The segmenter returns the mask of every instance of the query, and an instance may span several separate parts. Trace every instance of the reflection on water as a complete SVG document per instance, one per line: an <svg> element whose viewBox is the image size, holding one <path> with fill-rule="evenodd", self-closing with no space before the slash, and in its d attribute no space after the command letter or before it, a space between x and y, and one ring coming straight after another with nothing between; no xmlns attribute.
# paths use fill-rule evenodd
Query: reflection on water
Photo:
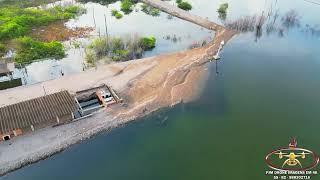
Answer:
<svg viewBox="0 0 320 180"><path fill-rule="evenodd" d="M318 25L314 25L310 27L307 23L305 26L301 26L301 17L296 10L292 9L280 16L279 9L274 10L269 8L268 12L262 11L260 15L256 15L241 17L235 20L230 20L225 23L226 27L242 32L254 32L256 42L264 34L269 35L267 36L274 35L278 35L279 37L283 37L288 34L291 29L296 29L302 32L315 36L319 36L319 31L317 28ZM304 33L300 35L305 35Z"/></svg>
<svg viewBox="0 0 320 180"><path fill-rule="evenodd" d="M319 16L315 16L320 8L303 1L282 0L277 3L278 11L274 10L268 21L273 21L274 16L277 12L276 24L282 25L284 15L292 10L297 12L300 26L295 26L284 32L284 36L280 38L277 33L266 34L266 27L262 28L263 32L259 40L255 41L255 33L248 32L236 36L226 45L219 62L219 74L215 73L215 63L208 64L211 75L201 97L195 102L179 106L152 116L146 117L144 121L138 121L122 128L114 130L110 134L101 135L72 147L66 151L40 162L18 170L4 177L4 180L72 179L83 180L87 179L148 180L178 179L189 180L201 179L210 180L214 179L225 180L271 180L265 173L267 169L264 159L269 150L286 145L292 136L298 137L298 145L320 153L319 134L319 126L320 78L319 74L320 66L319 52L320 42L319 36L313 36L310 27L318 28ZM261 10L264 6L266 0L229 0L229 9L227 19L235 21L239 17L251 16L255 14L261 15ZM193 11L200 15L207 16L211 19L218 20L218 15L215 11L220 4L220 0L193 0ZM319 179L316 175L313 179Z"/></svg>
<svg viewBox="0 0 320 180"><path fill-rule="evenodd" d="M153 17L141 12L141 4L137 4L133 12L119 20L111 16L111 9L120 9L120 1L112 2L110 5L108 0L99 3L89 2L80 5L87 9L87 13L65 23L69 28L80 27L93 27L92 38L86 39L76 39L65 43L67 47L67 57L58 61L50 59L30 64L25 68L24 72L16 68L14 77L23 77L25 83L30 84L56 78L61 76L61 70L66 75L73 73L80 72L87 68L84 65L84 46L93 38L107 34L114 36L125 36L129 34L137 34L141 36L155 36L157 40L156 48L151 51L146 52L144 56L153 56L159 54L173 52L190 48L211 40L212 35L209 31L188 22L186 22L161 12L159 17ZM193 9L190 12L208 18L213 21L224 23L227 27L244 32L252 32L255 42L264 35L271 36L284 37L292 30L301 32L300 36L310 36L320 37L319 17L310 15L316 12L316 8L308 3L300 1L290 2L291 6L287 6L288 1L266 0L257 1L247 0L248 3L233 0L228 2L229 4L226 20L221 22L216 11L221 3L219 0L192 0ZM55 4L75 3L75 0L63 0L65 1L53 3ZM309 8L311 13L304 13L303 8ZM73 46L74 42L81 44L80 48ZM210 4L210 6L204 6L204 4ZM174 4L174 1L168 2Z"/></svg>
<svg viewBox="0 0 320 180"><path fill-rule="evenodd" d="M65 43L67 50L67 56L59 61L50 59L36 62L26 66L26 70L24 69L20 70L16 68L15 76L26 79L25 83L31 84L59 77L62 70L65 75L83 71L86 67L84 67L84 47L91 40L100 36L106 35L106 31L108 31L108 35L120 37L130 34L137 34L141 36L154 36L157 40L156 47L151 51L146 52L144 56L147 57L165 53L174 52L187 49L193 43L200 41L211 39L213 34L192 23L186 22L177 18L168 18L168 15L164 13L160 13L160 16L154 17L146 14L140 11L141 7L139 2L135 7L136 10L119 20L111 16L111 9L120 9L120 1L107 5L102 5L98 3L89 2L79 5L83 6L87 9L86 13L75 19L71 20L66 23L66 26L70 28L79 27L92 27L95 29L91 34L91 38L87 39L76 39ZM52 3L48 6L76 3L74 0L63 0L65 1ZM80 49L74 46L79 43L80 45ZM105 16L106 18L106 25L105 22Z"/></svg>

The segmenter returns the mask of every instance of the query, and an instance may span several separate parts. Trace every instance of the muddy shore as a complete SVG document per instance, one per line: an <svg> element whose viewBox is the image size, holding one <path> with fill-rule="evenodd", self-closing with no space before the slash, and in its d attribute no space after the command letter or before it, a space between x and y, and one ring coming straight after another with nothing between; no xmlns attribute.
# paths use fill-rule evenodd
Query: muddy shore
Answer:
<svg viewBox="0 0 320 180"><path fill-rule="evenodd" d="M99 85L104 83L110 85L124 99L124 103L116 105L111 108L101 110L92 116L82 120L65 125L53 128L48 128L39 130L34 133L25 135L0 144L0 176L26 165L45 158L63 150L68 147L101 131L111 129L151 113L161 108L173 106L178 103L191 101L201 93L202 86L205 82L207 73L204 69L204 64L209 61L218 49L221 42L226 42L234 36L235 32L220 28L215 33L215 37L213 41L203 47L190 50L131 61L107 65L81 73L63 77L53 80L27 86L1 91L0 96L0 107L34 98L63 90L67 90L72 93L84 89Z"/></svg>

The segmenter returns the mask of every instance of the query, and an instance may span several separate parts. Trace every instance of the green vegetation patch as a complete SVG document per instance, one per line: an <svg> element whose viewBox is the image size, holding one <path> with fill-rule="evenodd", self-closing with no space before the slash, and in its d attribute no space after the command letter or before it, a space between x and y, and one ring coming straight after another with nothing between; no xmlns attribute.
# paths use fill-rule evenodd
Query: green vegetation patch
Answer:
<svg viewBox="0 0 320 180"><path fill-rule="evenodd" d="M34 60L38 59L49 58L62 59L65 55L64 46L59 42L55 41L49 42L44 42L33 40L32 38L28 37L23 37L15 40L16 48L16 54L14 58L15 62L19 63L20 64L26 64L30 63Z"/></svg>
<svg viewBox="0 0 320 180"><path fill-rule="evenodd" d="M79 13L84 11L83 9L77 6L65 6L67 7L56 6L56 7L45 9L27 8L23 9L12 7L4 8L0 8L0 41L7 40L20 37L25 35L30 32L33 27L39 26L46 25L52 22L60 20L64 20L74 18Z"/></svg>
<svg viewBox="0 0 320 180"><path fill-rule="evenodd" d="M117 19L121 19L123 16L118 10L115 9L111 10L112 17L113 16L117 18Z"/></svg>
<svg viewBox="0 0 320 180"><path fill-rule="evenodd" d="M22 81L20 77L19 79L15 79L8 81L4 81L0 82L0 90L2 90L12 88L17 87L22 85Z"/></svg>
<svg viewBox="0 0 320 180"><path fill-rule="evenodd" d="M113 61L125 61L140 58L143 56L144 52L153 49L156 45L156 39L153 37L141 37L135 36L133 37L127 37L123 38L115 37L106 37L95 39L86 49L86 59L87 63L92 64L97 60L104 58L110 59Z"/></svg>
<svg viewBox="0 0 320 180"><path fill-rule="evenodd" d="M4 56L6 52L6 48L4 44L0 43L0 57Z"/></svg>
<svg viewBox="0 0 320 180"><path fill-rule="evenodd" d="M219 13L226 13L228 8L228 3L224 3L222 4L221 4L217 11Z"/></svg>
<svg viewBox="0 0 320 180"><path fill-rule="evenodd" d="M118 13L118 10L114 9L111 10L111 15L114 16Z"/></svg>
<svg viewBox="0 0 320 180"><path fill-rule="evenodd" d="M226 20L227 14L227 10L229 6L228 7L228 3L225 3L221 4L217 11L219 15L219 18L222 20Z"/></svg>
<svg viewBox="0 0 320 180"><path fill-rule="evenodd" d="M160 14L160 10L158 9L143 3L141 6L141 11L149 15L154 16L159 16Z"/></svg>
<svg viewBox="0 0 320 180"><path fill-rule="evenodd" d="M116 19L120 19L124 16L120 13L118 13L115 15Z"/></svg>
<svg viewBox="0 0 320 180"><path fill-rule="evenodd" d="M179 8L184 10L188 11L192 9L192 6L189 2L181 0L176 0L176 4L177 3Z"/></svg>
<svg viewBox="0 0 320 180"><path fill-rule="evenodd" d="M134 3L130 0L122 0L121 3L121 11L125 12L124 13L124 14L128 14L132 12L133 11L133 7Z"/></svg>
<svg viewBox="0 0 320 180"><path fill-rule="evenodd" d="M154 48L156 44L156 38L152 36L150 37L144 37L140 38L139 45L143 50L150 50Z"/></svg>
<svg viewBox="0 0 320 180"><path fill-rule="evenodd" d="M63 45L59 42L55 41L49 42L43 42L35 40L27 36L33 28L46 25L53 22L58 21L74 18L78 15L84 13L86 10L78 6L70 5L72 6L57 6L50 8L46 9L32 8L22 8L7 6L9 7L0 7L0 55L4 56L3 55L7 49L5 45L8 44L13 44L16 52L15 55L14 60L19 63L24 64L30 63L34 60L46 58L54 58L58 59L65 56Z"/></svg>
<svg viewBox="0 0 320 180"><path fill-rule="evenodd" d="M93 2L98 3L102 5L108 5L116 2L120 0L76 0L79 2L84 3Z"/></svg>

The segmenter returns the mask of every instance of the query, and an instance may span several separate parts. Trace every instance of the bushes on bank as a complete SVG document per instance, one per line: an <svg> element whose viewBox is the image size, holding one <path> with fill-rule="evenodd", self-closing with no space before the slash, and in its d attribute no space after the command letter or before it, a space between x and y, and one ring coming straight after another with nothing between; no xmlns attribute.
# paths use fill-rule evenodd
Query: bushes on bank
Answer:
<svg viewBox="0 0 320 180"><path fill-rule="evenodd" d="M65 55L64 47L61 43L56 41L48 42L43 42L35 40L29 37L23 37L15 40L16 48L16 54L14 58L15 62L22 64L26 64L30 63L34 60L46 58L52 58L59 59L64 57Z"/></svg>
<svg viewBox="0 0 320 180"><path fill-rule="evenodd" d="M177 3L179 8L184 10L188 11L192 9L192 6L189 2L181 0L176 0L176 4Z"/></svg>

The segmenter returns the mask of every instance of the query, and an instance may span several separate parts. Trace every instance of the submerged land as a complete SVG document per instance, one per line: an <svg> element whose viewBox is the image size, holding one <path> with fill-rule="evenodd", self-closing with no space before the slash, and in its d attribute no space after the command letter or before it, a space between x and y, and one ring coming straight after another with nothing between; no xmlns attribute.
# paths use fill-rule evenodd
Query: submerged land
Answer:
<svg viewBox="0 0 320 180"><path fill-rule="evenodd" d="M0 143L0 174L4 174L27 164L43 159L101 131L113 128L148 114L164 107L173 106L178 103L190 101L200 93L206 78L205 63L211 60L216 53L222 41L227 42L235 35L235 31L229 30L206 19L189 13L170 5L165 2L154 0L143 0L143 2L160 10L177 17L191 22L213 31L214 40L202 47L196 48L175 53L167 54L130 61L101 66L81 73L66 76L56 79L35 84L2 91L0 95L0 106L4 106L38 97L44 95L44 88L46 94L51 94L63 90L67 90L71 93L105 83L114 88L125 101L122 103L100 111L85 119L58 127L42 129L34 133L15 138L8 142Z"/></svg>

